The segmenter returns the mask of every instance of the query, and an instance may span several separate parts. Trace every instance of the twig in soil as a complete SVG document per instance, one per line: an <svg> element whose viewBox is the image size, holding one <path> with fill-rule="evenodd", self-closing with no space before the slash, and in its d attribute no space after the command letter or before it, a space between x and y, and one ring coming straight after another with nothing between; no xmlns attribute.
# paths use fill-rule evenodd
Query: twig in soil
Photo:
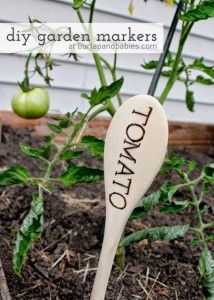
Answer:
<svg viewBox="0 0 214 300"><path fill-rule="evenodd" d="M84 275L82 283L83 282L84 283L87 277L87 276L89 269L89 262L87 262L87 264Z"/></svg>
<svg viewBox="0 0 214 300"><path fill-rule="evenodd" d="M156 277L153 283L148 295L146 299L147 300L150 298L150 295L154 287L157 282L158 277L159 279L160 273L161 272L159 272Z"/></svg>
<svg viewBox="0 0 214 300"><path fill-rule="evenodd" d="M90 271L97 271L97 268L89 268L89 263L88 261L86 267L80 270L74 270L73 269L74 273L79 274L84 272L83 279L83 284L85 281L87 276Z"/></svg>
<svg viewBox="0 0 214 300"><path fill-rule="evenodd" d="M6 279L3 268L3 266L0 258L0 294L1 300L11 300L11 298L8 287Z"/></svg>
<svg viewBox="0 0 214 300"><path fill-rule="evenodd" d="M59 239L55 241L37 253L39 254L39 255L43 252L53 247L54 246L68 235L73 231L71 230L68 231L68 232Z"/></svg>
<svg viewBox="0 0 214 300"><path fill-rule="evenodd" d="M33 286L30 287L26 289L25 290L24 292L16 295L17 298L20 298L27 294L28 292L33 290L38 287L42 285L41 279L40 279L36 281Z"/></svg>
<svg viewBox="0 0 214 300"><path fill-rule="evenodd" d="M92 260L90 259L95 259L99 258L95 255L93 255L86 253L87 257L83 259L85 260L83 261Z"/></svg>
<svg viewBox="0 0 214 300"><path fill-rule="evenodd" d="M168 289L173 289L174 291L174 288L172 288L159 281L154 279L154 278L142 275L140 275L140 277L146 279L147 283L149 280L154 282L154 281L158 284Z"/></svg>
<svg viewBox="0 0 214 300"><path fill-rule="evenodd" d="M130 264L127 264L127 266L125 268L120 274L116 280L117 281L118 281L123 278L127 275L127 272L126 272Z"/></svg>
<svg viewBox="0 0 214 300"><path fill-rule="evenodd" d="M5 192L6 191L3 191L0 197L0 201L3 202L3 203L5 206L7 210L8 208L11 213L12 211L12 209L10 207L10 203L11 203L10 199L6 197Z"/></svg>
<svg viewBox="0 0 214 300"><path fill-rule="evenodd" d="M121 298L124 287L123 285L119 293L119 294L116 299L116 300L120 300Z"/></svg>
<svg viewBox="0 0 214 300"><path fill-rule="evenodd" d="M151 269L147 268L146 275L146 287L148 284L149 276L150 270Z"/></svg>
<svg viewBox="0 0 214 300"><path fill-rule="evenodd" d="M66 256L68 257L69 256L69 252L67 248L62 255L55 261L57 262L54 262L50 268L52 269L53 268Z"/></svg>
<svg viewBox="0 0 214 300"><path fill-rule="evenodd" d="M140 286L146 295L148 300L149 299L152 300L151 296L149 294L143 285L140 280L137 279L137 281Z"/></svg>

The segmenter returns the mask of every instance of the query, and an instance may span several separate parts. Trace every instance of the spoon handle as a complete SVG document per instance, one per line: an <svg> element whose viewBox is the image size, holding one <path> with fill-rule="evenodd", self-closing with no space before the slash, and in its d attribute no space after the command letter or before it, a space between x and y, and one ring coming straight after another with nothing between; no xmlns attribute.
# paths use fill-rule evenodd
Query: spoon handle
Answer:
<svg viewBox="0 0 214 300"><path fill-rule="evenodd" d="M93 288L90 300L104 300L109 279L114 259L115 254L117 249L117 244L115 243L111 248L109 247L107 239L105 239L103 243L103 245L101 253L97 271Z"/></svg>
<svg viewBox="0 0 214 300"><path fill-rule="evenodd" d="M107 212L105 228L104 239L100 256L97 272L90 300L104 300L109 279L114 259L121 236L121 235L124 230L126 222L128 218L128 214L123 220L122 219L119 225L117 218L111 218Z"/></svg>

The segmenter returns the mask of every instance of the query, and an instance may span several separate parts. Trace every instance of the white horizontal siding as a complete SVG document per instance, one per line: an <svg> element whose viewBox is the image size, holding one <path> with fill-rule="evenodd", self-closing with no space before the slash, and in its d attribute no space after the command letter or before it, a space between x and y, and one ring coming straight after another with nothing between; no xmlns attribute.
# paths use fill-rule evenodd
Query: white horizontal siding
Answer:
<svg viewBox="0 0 214 300"><path fill-rule="evenodd" d="M89 55L81 55L79 63L70 62L63 56L57 56L57 61L61 64L53 70L52 74L54 81L50 90L51 98L51 108L63 111L71 110L77 107L83 110L87 108L87 103L80 96L81 91L88 91L95 86L99 86L99 81L93 61ZM95 21L100 22L129 22L148 21L164 22L165 37L175 10L156 0L150 0L146 3L138 0L134 1L135 11L134 16L130 17L127 10L129 4L129 0L97 0L97 10L95 14ZM0 1L1 21L15 21L26 22L29 16L33 18L37 18L49 22L72 22L77 21L75 13L70 6L72 0L7 0L7 2ZM184 86L179 82L174 86L164 107L170 120L176 120L209 123L214 123L214 89L212 85L207 87L197 84L193 88L195 93L196 105L196 112L192 113L188 112L184 104ZM140 65L143 61L157 58L157 55L147 55L143 54L127 55L123 54L118 56L118 76L124 75L125 81L122 91L122 95L124 99L135 94L141 94L147 92L152 76L152 72L144 71ZM193 58L204 56L206 63L213 65L214 61L213 55L214 51L214 38L213 33L214 21L210 19L204 22L200 22L193 28L192 33L185 47L183 57L187 63L191 62ZM11 96L16 89L16 82L22 79L24 62L23 57L15 55L0 55L0 93L1 97L0 105L0 109L9 108ZM180 28L180 24L175 34L175 38L172 44L172 52L176 51ZM157 90L157 95L159 95L167 79L161 78ZM41 79L36 77L33 84L41 84ZM88 8L84 8L82 13L86 16L88 12ZM111 61L112 55L106 55Z"/></svg>

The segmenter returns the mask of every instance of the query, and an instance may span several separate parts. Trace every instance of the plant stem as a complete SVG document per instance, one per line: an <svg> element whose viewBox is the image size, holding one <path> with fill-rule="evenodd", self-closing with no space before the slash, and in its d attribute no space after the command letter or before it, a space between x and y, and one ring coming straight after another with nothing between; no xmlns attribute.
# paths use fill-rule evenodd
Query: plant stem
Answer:
<svg viewBox="0 0 214 300"><path fill-rule="evenodd" d="M75 138L79 131L82 127L82 125L80 129L78 126L75 126L73 131L69 134L65 143L63 146L57 148L57 152L49 163L47 169L43 178L40 184L39 185L39 194L42 198L43 194L42 193L50 179L52 171L55 165L59 159L64 150L68 148L70 145L73 139ZM88 116L92 108L89 108L89 109L86 113L81 121L81 122L84 127L84 124L87 120L88 122Z"/></svg>
<svg viewBox="0 0 214 300"><path fill-rule="evenodd" d="M99 114L102 112L104 112L106 110L105 106L102 106L98 108L98 109L91 113L91 116L90 114L88 120L90 121L94 118Z"/></svg>
<svg viewBox="0 0 214 300"><path fill-rule="evenodd" d="M172 70L166 85L160 97L159 96L159 101L162 105L163 104L171 89L173 85L177 78L177 74L178 66L179 65L182 53L185 43L185 42L192 27L193 23L187 23L182 28L177 51L174 63L172 69Z"/></svg>
<svg viewBox="0 0 214 300"><path fill-rule="evenodd" d="M104 72L102 66L100 57L98 53L94 53L92 54L94 59L97 70L101 84L102 86L106 86L107 84L107 83Z"/></svg>
<svg viewBox="0 0 214 300"><path fill-rule="evenodd" d="M29 75L29 65L32 54L30 53L28 56L25 64L24 77L23 81L20 83L19 84L20 88L24 91L22 92L28 92L32 89L30 88Z"/></svg>
<svg viewBox="0 0 214 300"><path fill-rule="evenodd" d="M94 52L92 55L94 59L96 67L100 81L100 82L102 86L106 86L107 84L107 83L103 69L101 61L100 56L99 54ZM105 105L106 109L112 117L114 115L116 111L114 106L113 105L111 101L111 99L107 99ZM84 20L80 11L81 10L77 10L77 14L80 22L83 24L84 24ZM94 11L94 6L92 4L90 12L90 14L93 9ZM93 18L93 13L92 16ZM86 28L85 30L87 31ZM94 4L95 6L95 3Z"/></svg>
<svg viewBox="0 0 214 300"><path fill-rule="evenodd" d="M191 182L186 174L185 173L184 179L185 177L185 181L189 184L188 186L191 193L192 198L194 206L196 210L198 220L198 224L197 229L199 230L197 230L201 237L204 247L205 250L208 250L208 247L206 239L204 233L204 229L206 228L202 218L202 216L199 205L201 205L200 204L196 195L194 186Z"/></svg>
<svg viewBox="0 0 214 300"><path fill-rule="evenodd" d="M124 270L125 268L125 247L118 247L115 257L114 261L117 266L118 266L120 270Z"/></svg>
<svg viewBox="0 0 214 300"><path fill-rule="evenodd" d="M106 86L107 84L107 83L104 72L101 61L100 55L98 53L94 53L92 54L94 59L97 70L100 80L102 86ZM108 99L105 104L106 109L110 114L112 116L114 115L116 111L110 99Z"/></svg>

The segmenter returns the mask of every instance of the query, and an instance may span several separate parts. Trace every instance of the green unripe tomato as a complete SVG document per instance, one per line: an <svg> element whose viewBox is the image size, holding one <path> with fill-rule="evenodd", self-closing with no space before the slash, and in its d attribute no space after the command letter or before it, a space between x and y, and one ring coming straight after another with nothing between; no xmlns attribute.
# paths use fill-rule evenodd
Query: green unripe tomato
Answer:
<svg viewBox="0 0 214 300"><path fill-rule="evenodd" d="M33 88L32 90L27 92L23 92L21 89L16 92L12 99L12 108L15 113L19 116L26 119L37 119L43 117L47 112L49 108L49 97L48 93L45 89L41 88Z"/></svg>

